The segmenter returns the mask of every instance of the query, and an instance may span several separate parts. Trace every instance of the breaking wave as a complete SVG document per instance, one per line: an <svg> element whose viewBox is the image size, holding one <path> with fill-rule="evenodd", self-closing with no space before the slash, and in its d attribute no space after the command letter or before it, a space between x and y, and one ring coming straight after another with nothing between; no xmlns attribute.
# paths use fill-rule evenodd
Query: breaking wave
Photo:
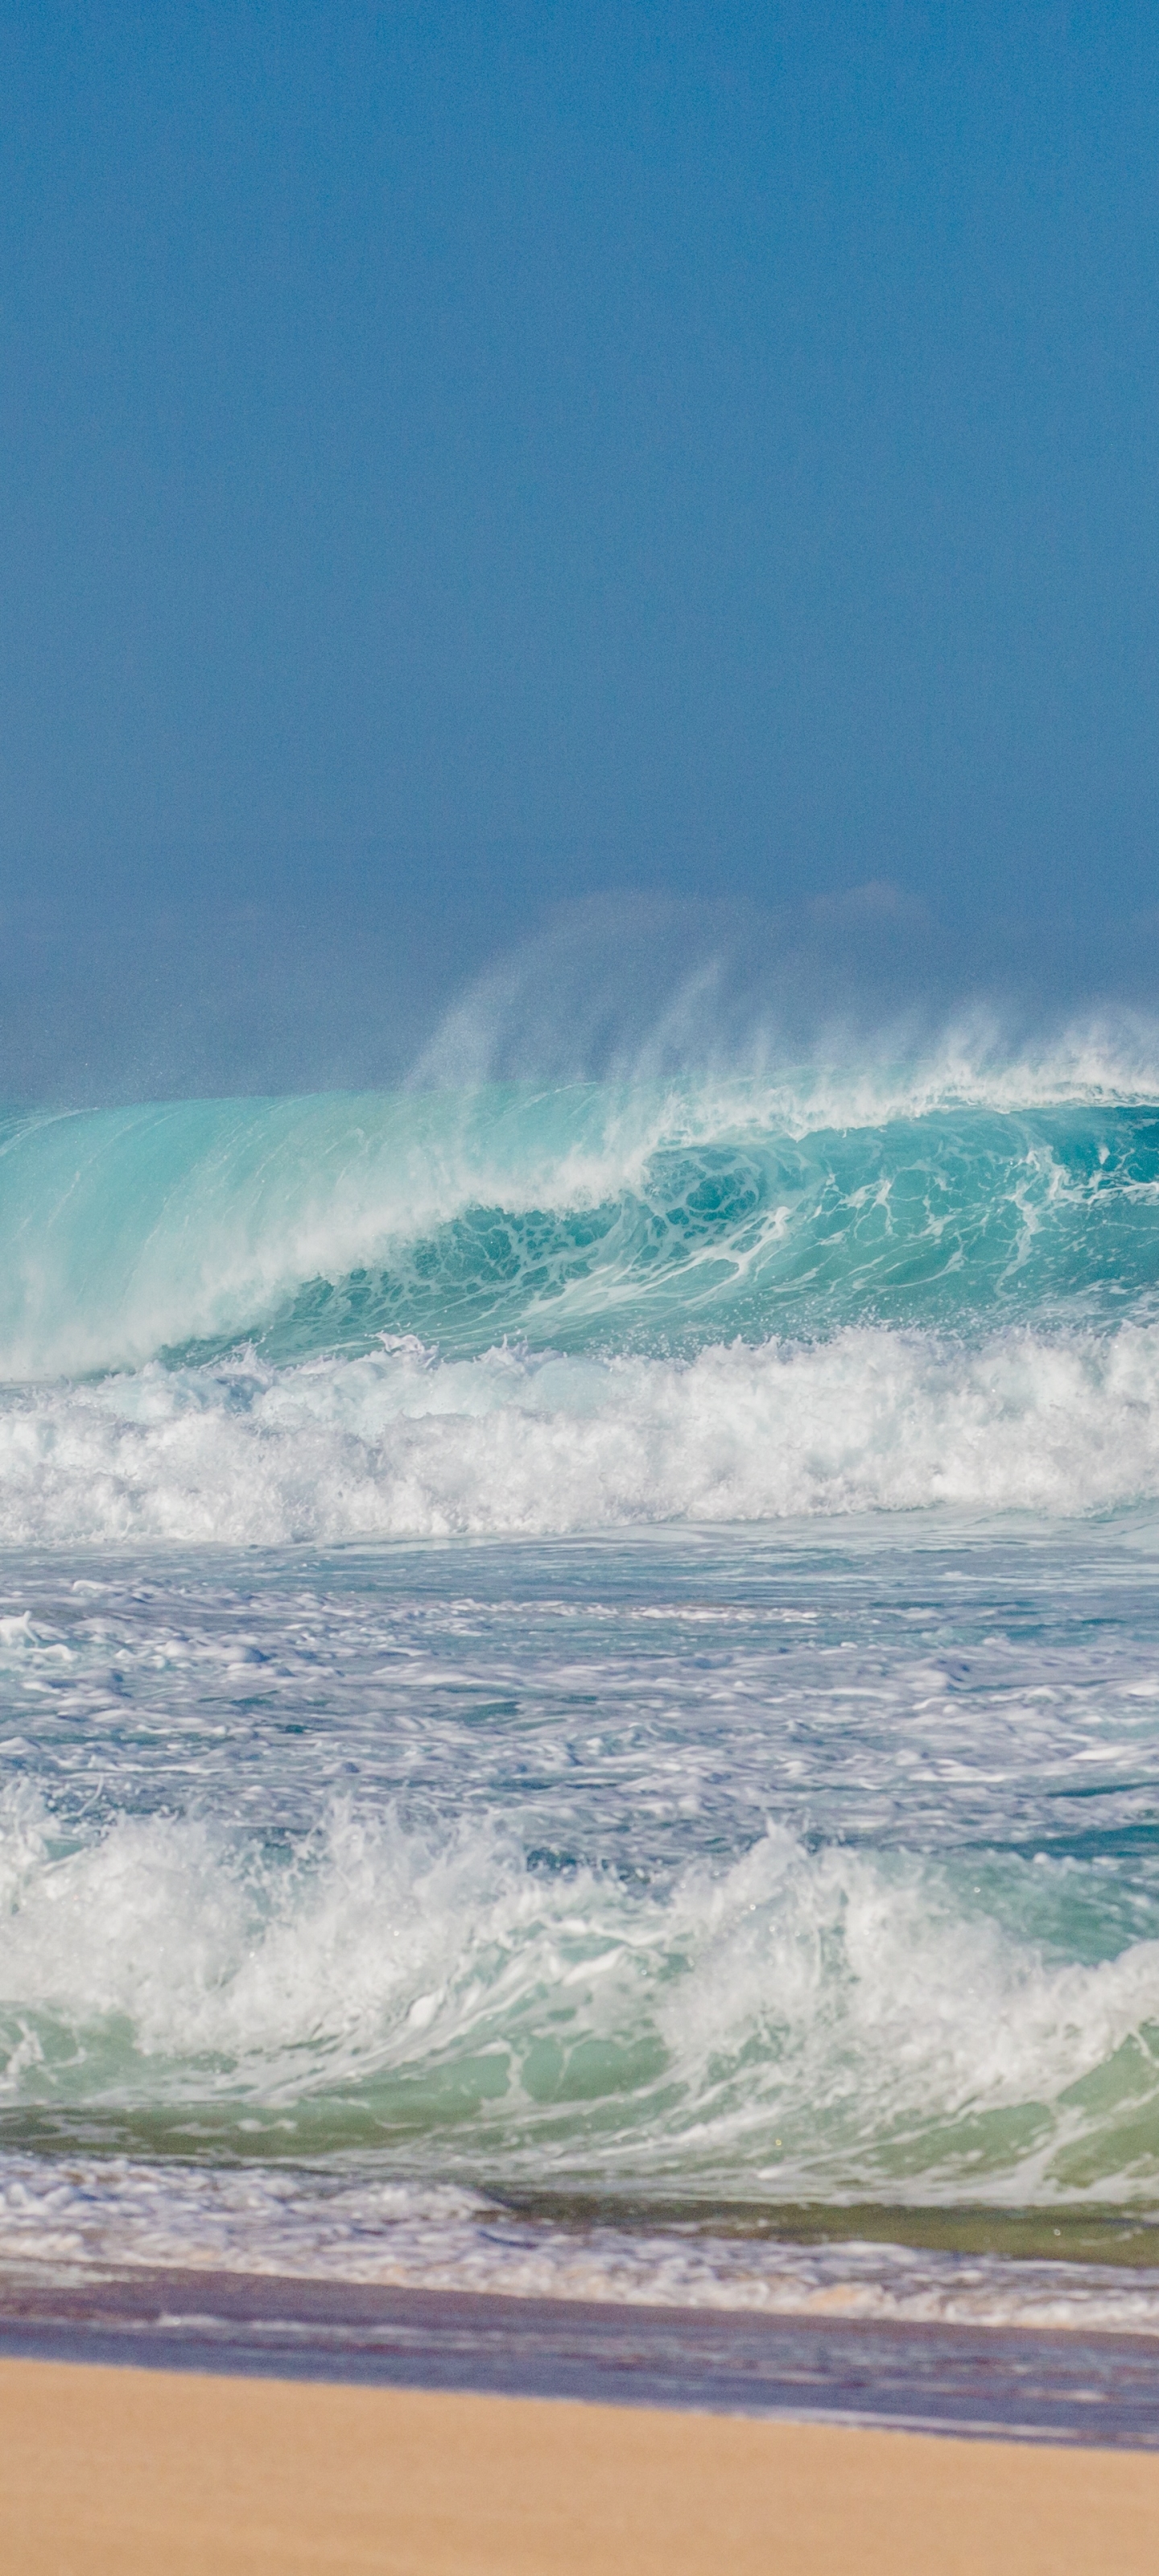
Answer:
<svg viewBox="0 0 1159 2576"><path fill-rule="evenodd" d="M420 2151L427 2174L663 2182L787 2200L848 2195L999 2202L1152 2199L1159 2170L1159 1943L1141 1938L1111 1957L1075 1960L1069 1864L1008 1860L976 1887L977 1863L804 1846L776 1827L740 1858L633 1881L609 1869L539 1870L498 1823L422 1830L391 1815L363 1820L342 1806L282 1856L194 1819L117 1819L87 1842L60 1836L37 1793L9 1792L0 1824L0 1895L6 1933L0 1976L0 2098L5 2114L78 2110L127 2134L146 2112L154 2146L193 2140L283 2156L384 2144Z"/></svg>
<svg viewBox="0 0 1159 2576"><path fill-rule="evenodd" d="M86 1383L10 1390L0 1406L0 1536L9 1545L180 1543L281 1544L457 1535L552 1534L620 1524L761 1521L793 1516L949 1506L965 1511L1025 1510L1054 1517L1123 1506L1159 1496L1159 1324L1128 1323L1111 1332L1010 1330L972 1344L945 1336L853 1326L819 1342L711 1345L684 1361L620 1354L576 1357L508 1347L451 1362L414 1340L356 1358L329 1357L278 1368L251 1350L221 1363L143 1370Z"/></svg>
<svg viewBox="0 0 1159 2576"><path fill-rule="evenodd" d="M564 1349L689 1349L733 1337L810 1336L864 1321L957 1328L1081 1304L1104 1318L1154 1287L1159 1220L1159 1098L1117 1095L1111 1069L1008 1070L985 1079L954 1062L921 1075L600 1085L277 1101L191 1102L52 1118L10 1119L0 1138L0 1372L9 1382L137 1367L156 1357L214 1357L247 1340L276 1362L372 1348L381 1333L414 1333L456 1358L513 1338Z"/></svg>
<svg viewBox="0 0 1159 2576"><path fill-rule="evenodd" d="M1132 1099L1114 1062L1074 1052L1041 1066L976 1067L951 1053L926 1070L681 1081L277 1101L191 1102L65 1117L11 1118L0 1141L0 1535L9 1542L330 1540L469 1532L563 1532L590 1526L952 1506L1068 1514L1159 1495L1159 1105L1137 1073Z"/></svg>

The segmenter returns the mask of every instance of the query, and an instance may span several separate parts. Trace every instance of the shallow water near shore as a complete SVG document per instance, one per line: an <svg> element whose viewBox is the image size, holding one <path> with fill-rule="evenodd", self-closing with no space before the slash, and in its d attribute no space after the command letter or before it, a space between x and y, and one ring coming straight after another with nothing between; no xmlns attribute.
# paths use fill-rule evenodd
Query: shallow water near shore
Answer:
<svg viewBox="0 0 1159 2576"><path fill-rule="evenodd" d="M837 1526L377 1549L108 1558L79 1578L42 1555L11 1567L2 1616L10 1710L2 1860L9 1909L0 1994L8 2063L0 2115L0 2240L20 2259L195 2261L227 2240L242 2265L312 2267L504 2284L654 2285L678 2253L683 2296L863 2299L952 2301L966 2256L984 2260L988 2303L1015 2317L1041 2306L1044 2262L1099 2269L1099 2316L1110 2316L1124 2270L1156 2271L1159 1877L1151 1674L1159 1621L1146 1526L883 1529L877 1520Z"/></svg>

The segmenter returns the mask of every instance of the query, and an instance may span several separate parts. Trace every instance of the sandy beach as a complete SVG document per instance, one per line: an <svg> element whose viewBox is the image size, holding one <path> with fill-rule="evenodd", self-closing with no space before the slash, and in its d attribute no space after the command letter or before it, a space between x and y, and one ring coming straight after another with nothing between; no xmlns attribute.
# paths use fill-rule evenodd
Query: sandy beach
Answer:
<svg viewBox="0 0 1159 2576"><path fill-rule="evenodd" d="M1150 2576L1159 2558L1159 2457L575 2403L331 2386L50 2362L0 2362L0 2560L18 2576L254 2576L263 2570L390 2571L390 2576L588 2576L619 2569L632 2576L764 2576L773 2569L806 2576L1030 2576Z"/></svg>

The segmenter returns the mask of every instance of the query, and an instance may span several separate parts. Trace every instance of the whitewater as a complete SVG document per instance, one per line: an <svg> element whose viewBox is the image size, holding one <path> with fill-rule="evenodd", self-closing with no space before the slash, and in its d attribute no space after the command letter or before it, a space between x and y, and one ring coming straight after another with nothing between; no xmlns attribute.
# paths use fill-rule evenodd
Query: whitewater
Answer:
<svg viewBox="0 0 1159 2576"><path fill-rule="evenodd" d="M1159 1083L1103 1047L1073 1045L1031 1059L784 1069L6 1115L0 1152L0 2264L78 2270L162 2263L604 2297L977 2319L1159 2326L1159 1477Z"/></svg>

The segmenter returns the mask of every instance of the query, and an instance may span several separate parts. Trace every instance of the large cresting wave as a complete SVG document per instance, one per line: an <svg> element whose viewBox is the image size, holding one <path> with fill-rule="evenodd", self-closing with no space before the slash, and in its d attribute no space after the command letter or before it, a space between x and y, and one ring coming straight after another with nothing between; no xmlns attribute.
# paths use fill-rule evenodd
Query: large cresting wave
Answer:
<svg viewBox="0 0 1159 2576"><path fill-rule="evenodd" d="M333 1540L951 1506L1070 1513L1159 1495L1159 1090L1075 1051L1055 1062L981 1072L953 1054L922 1070L713 1078L275 1101L189 1102L74 1116L10 1117L0 1140L0 1536L9 1542Z"/></svg>

